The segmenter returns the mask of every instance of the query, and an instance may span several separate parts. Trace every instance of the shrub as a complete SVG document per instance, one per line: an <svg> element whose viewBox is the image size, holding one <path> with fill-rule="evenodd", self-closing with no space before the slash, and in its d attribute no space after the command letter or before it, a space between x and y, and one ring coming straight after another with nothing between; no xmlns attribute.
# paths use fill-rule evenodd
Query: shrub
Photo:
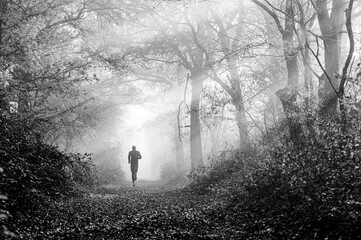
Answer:
<svg viewBox="0 0 361 240"><path fill-rule="evenodd" d="M271 144L268 140L267 145L247 147L247 151L235 151L231 153L226 153L210 166L198 169L190 174L192 182L189 186L191 190L201 193L220 192L225 196L226 206L221 208L217 216L224 218L229 226L240 228L243 239L361 239L361 174L361 121L355 117L346 126L334 121L319 121L315 129L315 135L303 138L295 143L285 136L279 137Z"/></svg>
<svg viewBox="0 0 361 240"><path fill-rule="evenodd" d="M0 228L0 236L3 237L7 236L12 235L12 233L8 231L6 220L8 219L9 215L6 205L7 205L7 197L4 193L2 189L0 189ZM0 179L2 182L3 178L3 174L4 172L2 168L0 166Z"/></svg>
<svg viewBox="0 0 361 240"><path fill-rule="evenodd" d="M200 194L204 194L213 191L225 191L229 194L229 191L238 191L234 177L242 177L260 164L259 160L264 153L260 149L256 144L250 145L240 150L240 149L222 153L218 159L212 160L210 165L198 168L189 173L188 177L191 181L189 186L190 190L194 191Z"/></svg>
<svg viewBox="0 0 361 240"><path fill-rule="evenodd" d="M361 181L360 154L361 138L359 121L353 121L352 125L347 128L351 130L346 132L342 125L332 122L322 122L318 135L308 141L304 141L301 145L295 146L287 139L272 150L266 166L258 169L248 176L244 183L246 194L242 194L243 200L236 205L242 209L248 209L253 215L257 222L263 222L263 229L268 229L269 237L287 239L341 239L352 239L356 236L361 237L361 228L360 224L361 218ZM239 197L233 201L241 201Z"/></svg>
<svg viewBox="0 0 361 240"><path fill-rule="evenodd" d="M56 199L76 193L78 190L77 186L92 186L92 176L89 175L91 166L87 155L83 156L78 154L66 154L60 151L55 147L42 143L31 130L26 121L21 121L1 116L0 121L0 167L5 171L1 178L0 187L8 198L7 205L7 209L13 217L20 215L27 216L32 212L49 204Z"/></svg>

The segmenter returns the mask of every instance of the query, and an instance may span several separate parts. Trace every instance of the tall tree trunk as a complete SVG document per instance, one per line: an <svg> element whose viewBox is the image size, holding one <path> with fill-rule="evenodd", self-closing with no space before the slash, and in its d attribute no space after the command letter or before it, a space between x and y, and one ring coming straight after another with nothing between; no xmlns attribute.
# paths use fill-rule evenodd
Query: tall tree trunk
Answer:
<svg viewBox="0 0 361 240"><path fill-rule="evenodd" d="M295 105L296 100L297 96L297 92L294 88L290 88L286 87L277 91L276 93L279 99L281 100L285 115L286 115L286 119L289 130L290 136L293 143L298 144L300 139L300 137L302 134L302 127L296 114L298 110L297 105Z"/></svg>
<svg viewBox="0 0 361 240"><path fill-rule="evenodd" d="M229 94L232 99L232 102L236 110L235 114L235 118L237 123L239 133L240 147L245 146L248 140L248 128L246 119L246 115L244 103L243 94L240 83L241 79L240 75L238 71L239 67L237 62L238 58L236 52L239 50L242 33L243 33L242 24L240 24L244 22L245 14L243 10L241 6L238 15L238 20L239 24L237 28L235 36L230 36L228 32L227 26L224 26L223 22L219 16L217 12L212 9L211 12L214 19L219 28L218 34L223 54L226 59L228 71L230 75L230 87L224 83L218 82L223 89Z"/></svg>
<svg viewBox="0 0 361 240"><path fill-rule="evenodd" d="M240 76L238 72L237 61L235 58L235 56L231 56L231 57L227 59L229 71L230 73L230 80L232 91L232 93L229 93L232 99L232 101L236 111L235 116L239 132L240 146L245 146L248 140L248 132L246 116L245 107L243 97L243 93L240 84Z"/></svg>
<svg viewBox="0 0 361 240"><path fill-rule="evenodd" d="M3 43L2 38L3 40L3 20L1 15L0 18L0 57L2 57L3 53ZM1 9L1 4L0 7Z"/></svg>
<svg viewBox="0 0 361 240"><path fill-rule="evenodd" d="M284 22L284 26L282 26L281 22L274 9L269 6L264 4L258 0L251 0L256 4L268 13L273 19L276 24L279 31L282 37L283 51L283 55L285 59L287 71L287 86L284 88L277 91L276 94L281 101L282 105L286 118L287 122L289 125L289 130L290 136L292 141L297 144L299 138L302 131L301 125L295 117L295 113L298 111L296 103L297 97L297 90L299 78L299 72L297 58L298 50L293 46L294 42L294 17L295 17L293 4L292 0L286 0L285 5L284 16L285 20Z"/></svg>
<svg viewBox="0 0 361 240"><path fill-rule="evenodd" d="M288 125L291 139L294 143L298 143L299 138L302 133L301 125L296 117L297 107L296 103L297 97L297 90L299 78L299 72L297 58L297 50L293 47L294 37L294 16L293 9L292 0L286 0L285 19L285 27L282 35L284 55L286 63L287 73L287 86L284 88L277 91L276 94L281 101Z"/></svg>
<svg viewBox="0 0 361 240"><path fill-rule="evenodd" d="M345 0L333 0L330 14L329 11L328 0L316 0L317 15L324 45L324 63L325 61L324 70L324 87L320 90L321 96L319 110L320 114L325 117L336 116L337 104L337 93L339 86L339 80L335 74L339 74L340 52L341 39L343 22L344 22L344 17L343 13L345 5Z"/></svg>
<svg viewBox="0 0 361 240"><path fill-rule="evenodd" d="M174 132L175 151L176 155L176 164L178 173L183 171L185 167L184 153L184 148L183 143L180 138L179 133L179 127L180 127L176 121Z"/></svg>
<svg viewBox="0 0 361 240"><path fill-rule="evenodd" d="M190 116L191 124L190 146L191 154L191 163L192 169L198 167L205 166L204 165L201 136L200 115L200 98L204 79L200 71L191 72L192 93L191 102Z"/></svg>
<svg viewBox="0 0 361 240"><path fill-rule="evenodd" d="M276 24L271 16L266 12L262 11L263 15L266 25L266 30L267 40L270 44L268 47L269 55L276 57L271 57L270 68L270 76L275 84L272 85L269 90L272 92L276 92L280 85L284 85L283 80L286 73L286 69L280 60L279 56L283 55L282 47L282 43L279 38L277 34L278 29ZM270 95L267 102L266 107L265 105L264 124L266 129L271 126L275 123L284 118L283 111L283 107L277 95Z"/></svg>
<svg viewBox="0 0 361 240"><path fill-rule="evenodd" d="M238 96L236 101L234 101L234 105L236 110L236 118L239 134L240 141L241 147L245 147L248 141L248 130L246 116L244 104L243 99L241 100L243 101L239 101L239 96Z"/></svg>
<svg viewBox="0 0 361 240"><path fill-rule="evenodd" d="M72 127L66 127L65 134L65 143L64 152L70 152L73 146L73 134L71 128Z"/></svg>
<svg viewBox="0 0 361 240"><path fill-rule="evenodd" d="M332 115L336 116L335 113L337 109L337 90L339 87L339 79L335 76L339 71L339 61L340 63L339 54L339 44L337 38L329 39L324 41L325 49L324 60L325 58L325 67L324 82L323 89L321 89L323 99L321 99L320 104L319 113L323 116L327 117Z"/></svg>
<svg viewBox="0 0 361 240"><path fill-rule="evenodd" d="M7 0L0 0L0 58L3 54L3 29L5 16L7 9Z"/></svg>
<svg viewBox="0 0 361 240"><path fill-rule="evenodd" d="M291 3L292 0L287 0L286 3L286 8L285 13L286 11L285 26L284 30L282 33L283 47L287 70L287 86L291 87L292 88L296 88L298 84L299 73L297 61L297 50L293 47L294 39L294 28L293 30L294 22L293 7ZM296 98L292 98L293 101Z"/></svg>
<svg viewBox="0 0 361 240"><path fill-rule="evenodd" d="M31 74L24 70L20 67L15 67L11 72L13 79L15 79L17 83L17 95L15 99L12 99L18 102L18 112L21 114L25 114L29 112L29 101L30 97L28 92L26 88L26 83L30 81L31 77Z"/></svg>

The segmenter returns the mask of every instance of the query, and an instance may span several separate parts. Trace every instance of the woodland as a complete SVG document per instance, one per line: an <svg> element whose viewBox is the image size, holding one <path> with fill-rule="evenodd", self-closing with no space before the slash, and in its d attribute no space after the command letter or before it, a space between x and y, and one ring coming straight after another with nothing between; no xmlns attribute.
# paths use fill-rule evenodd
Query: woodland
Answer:
<svg viewBox="0 0 361 240"><path fill-rule="evenodd" d="M0 0L0 239L296 239L361 239L361 0ZM148 135L145 159L153 157L160 168L158 177L152 180L141 178L132 187L127 176L128 166L121 163L132 136L139 137ZM131 121L129 112L142 108Z"/></svg>

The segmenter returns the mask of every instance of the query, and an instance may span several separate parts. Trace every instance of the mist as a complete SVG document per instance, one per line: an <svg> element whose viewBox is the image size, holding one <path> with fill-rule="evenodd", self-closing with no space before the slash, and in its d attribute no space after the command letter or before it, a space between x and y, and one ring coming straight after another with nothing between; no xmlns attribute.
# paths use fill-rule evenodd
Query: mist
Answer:
<svg viewBox="0 0 361 240"><path fill-rule="evenodd" d="M160 173L162 165L166 159L166 156L171 156L171 144L169 140L165 139L162 135L162 126L154 122L158 116L157 114L140 105L133 105L126 108L124 116L122 117L124 124L122 128L118 130L119 138L122 148L121 158L119 160L125 170L127 178L130 179L131 174L130 173L128 161L128 152L134 144L142 155L139 165L138 179L151 180L160 180Z"/></svg>
<svg viewBox="0 0 361 240"><path fill-rule="evenodd" d="M105 67L96 67L92 72L98 76L99 81L89 86L100 99L106 99L114 104L112 110L103 114L94 135L90 140L91 144L77 143L77 148L89 152L96 152L111 148L118 152L113 156L115 163L119 165L126 181L131 179L130 166L128 162L128 153L134 144L140 152L143 158L139 161L138 179L155 181L182 173L187 173L196 167L211 164L225 151L236 148L248 141L256 138L264 132L264 128L262 112L267 102L268 95L273 93L277 88L265 89L267 78L254 81L255 72L264 71L259 68L259 62L264 60L262 55L258 56L253 52L264 51L264 29L254 27L246 23L255 23L256 16L246 13L254 8L246 1L190 1L188 2L163 2L157 6L152 3L142 5L138 14L121 24L105 24L96 29L95 33L84 40L85 45L94 51L105 51L104 56L110 59ZM226 44L222 33L230 40L240 37L241 43L235 41L234 49L224 50L222 44ZM237 53L232 66L224 60L233 52ZM96 164L102 159L98 155L94 160ZM212 71L206 66L213 62ZM243 29L238 29L241 23L246 25ZM270 117L268 121L275 122L275 117ZM194 93L197 83L200 89ZM237 74L231 69L238 68ZM222 27L218 21L224 21ZM256 93L261 90L261 94Z"/></svg>
<svg viewBox="0 0 361 240"><path fill-rule="evenodd" d="M128 15L119 18L90 11L86 13L80 27L71 31L70 27L62 30L74 37L53 60L57 62L61 61L70 68L77 65L85 67L77 72L69 72L67 76L71 81L49 97L50 105L43 108L64 110L54 122L57 126L42 135L45 141L67 152L94 153L93 162L102 169L101 175L107 175L109 183L113 175L117 182L129 181L131 177L128 154L134 144L142 155L139 165L139 179L153 181L180 174L185 175L198 167L208 166L229 150L236 149L261 140L273 127L282 125L287 114L284 109L285 100L278 96L279 90L286 89L288 85L297 86L298 94L294 103L297 108L314 100L321 83L301 79L310 73L298 71L300 59L291 63L284 53L279 28L251 1L162 1L158 3L150 1L125 2L123 7L129 10ZM321 76L322 70L315 61L310 63L315 76ZM318 42L313 39L309 47L317 47ZM81 27L87 29L87 33L81 33ZM288 76L293 73L292 83ZM348 47L344 40L342 48ZM294 71L287 68L293 64ZM315 26L315 31L321 30Z"/></svg>
<svg viewBox="0 0 361 240"><path fill-rule="evenodd" d="M361 1L345 0L120 0L33 0L7 1L0 2L0 239L321 239L361 239L361 29Z"/></svg>

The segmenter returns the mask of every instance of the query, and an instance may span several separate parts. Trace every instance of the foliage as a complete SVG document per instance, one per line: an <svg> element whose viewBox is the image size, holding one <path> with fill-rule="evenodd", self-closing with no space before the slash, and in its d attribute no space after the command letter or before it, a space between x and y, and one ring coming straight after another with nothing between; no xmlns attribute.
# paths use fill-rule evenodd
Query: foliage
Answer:
<svg viewBox="0 0 361 240"><path fill-rule="evenodd" d="M6 220L8 219L9 215L9 213L6 208L7 206L7 201L8 199L6 195L4 195L4 193L2 189L0 189L0 236L4 237L5 236L11 236L12 234L8 229L6 225ZM0 179L3 179L4 170L0 167Z"/></svg>
<svg viewBox="0 0 361 240"><path fill-rule="evenodd" d="M285 135L277 141L266 145L250 148L245 152L238 151L221 158L211 166L199 169L189 174L192 182L189 186L191 192L205 194L214 193L227 201L227 206L215 211L219 221L224 221L231 226L241 226L243 239L354 239L361 236L361 229L359 223L361 219L361 171L360 167L361 151L361 126L359 116L349 116L347 126L331 120L314 120L315 135L306 137L298 140L296 145Z"/></svg>
<svg viewBox="0 0 361 240"><path fill-rule="evenodd" d="M13 114L7 117L1 116L0 121L0 155L1 161L0 166L4 171L1 177L0 185L8 199L6 208L10 213L12 217L26 216L35 210L42 209L48 205L55 199L77 193L79 191L79 187L88 188L92 186L94 177L93 177L90 163L88 155L72 154L66 154L61 152L55 147L42 143L34 132L29 128L29 124L24 120L17 119L15 114Z"/></svg>
<svg viewBox="0 0 361 240"><path fill-rule="evenodd" d="M316 137L302 140L302 145L294 146L289 139L284 139L280 145L274 147L270 152L269 158L265 159L266 165L257 169L237 184L244 189L233 197L233 201L229 206L247 214L248 220L253 224L248 224L245 230L256 235L271 239L353 239L361 236L361 229L359 223L361 219L361 191L360 147L361 141L359 119L354 119L348 127L349 131L345 131L345 127L335 122L323 121L319 122L319 130Z"/></svg>
<svg viewBox="0 0 361 240"><path fill-rule="evenodd" d="M13 110L27 118L33 118L32 128L40 133L43 140L50 144L56 144L66 151L71 151L73 140L80 140L94 129L94 125L99 122L103 109L107 108L109 104L102 95L98 77L104 70L102 61L85 47L90 32L95 29L98 23L94 24L97 20L112 19L116 22L120 20L123 6L120 1L110 1L104 2L96 0L65 0L53 1L25 0L20 2L6 1L1 1L0 28L0 88L4 88L4 101L11 102L16 106ZM99 54L103 53L98 49L94 49Z"/></svg>
<svg viewBox="0 0 361 240"><path fill-rule="evenodd" d="M23 222L18 223L20 227L16 233L24 238L31 239L46 237L50 239L82 237L87 238L94 237L112 239L122 238L133 239L139 238L212 239L357 239L361 232L359 224L361 217L360 197L361 178L360 161L361 127L359 119L353 119L346 128L352 130L346 132L344 126L338 123L327 121L320 122L314 138L305 139L296 146L286 137L273 145L266 148L259 146L247 147L244 151L225 152L218 161L213 163L212 167L198 169L189 176L193 182L188 188L171 191L142 183L136 188L122 187L100 194L93 194L83 197L57 202L47 212L36 215L37 222L31 221L28 225Z"/></svg>
<svg viewBox="0 0 361 240"><path fill-rule="evenodd" d="M216 159L214 159L210 165L204 167L198 168L189 173L188 178L192 181L188 187L190 190L200 194L205 194L211 192L218 192L226 189L230 190L231 186L226 184L225 183L232 179L235 175L239 175L243 176L259 165L259 161L262 157L261 152L257 150L257 145L252 146L251 143L247 148L234 150L225 151ZM224 184L219 183L224 182Z"/></svg>

